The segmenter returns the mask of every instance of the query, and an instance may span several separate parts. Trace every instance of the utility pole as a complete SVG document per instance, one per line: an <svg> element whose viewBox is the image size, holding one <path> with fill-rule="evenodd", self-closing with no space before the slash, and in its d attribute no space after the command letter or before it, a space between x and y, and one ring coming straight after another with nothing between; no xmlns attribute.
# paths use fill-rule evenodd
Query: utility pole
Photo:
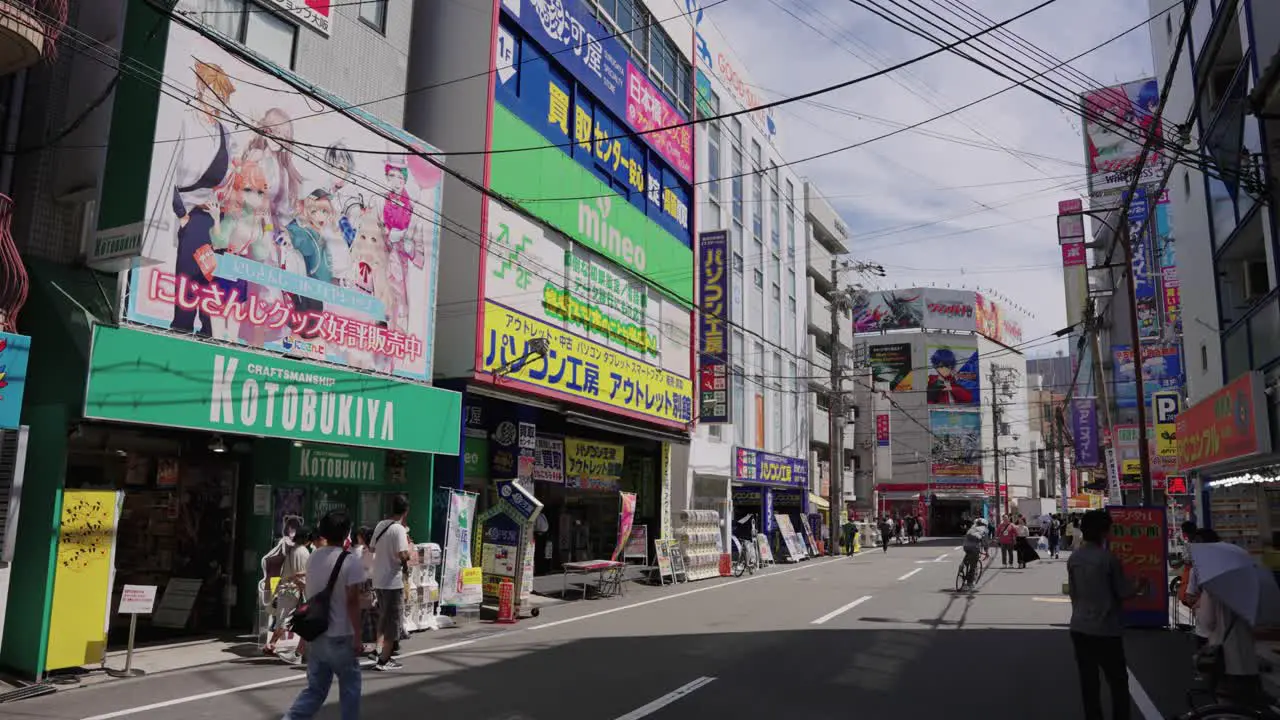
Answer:
<svg viewBox="0 0 1280 720"><path fill-rule="evenodd" d="M1056 466L1055 462L1055 438L1053 432L1051 402L1042 402L1040 413L1041 420L1037 429L1045 431L1045 419L1050 422L1045 440L1047 454L1046 463L1041 467L1048 479L1043 486L1047 494L1053 494L1056 490L1057 486L1054 475ZM1060 507L1062 503L1060 499L1059 503Z"/></svg>
<svg viewBox="0 0 1280 720"><path fill-rule="evenodd" d="M833 288L837 288L830 301L830 328L832 347L830 366L829 423L829 465L832 472L829 503L831 510L829 514L830 538L838 539L841 525L840 518L844 512L843 487L843 435L845 420L839 317L840 312L847 295L839 291L838 260L833 256L831 260L830 277ZM836 554L833 542L832 555Z"/></svg>
<svg viewBox="0 0 1280 720"><path fill-rule="evenodd" d="M1121 228L1122 242L1128 266L1125 273L1127 281L1127 300L1131 310L1128 314L1135 379L1139 461L1140 465L1142 504L1150 506L1153 502L1153 489L1150 467L1150 452L1146 418L1146 406L1144 372L1144 362L1138 317L1132 242L1130 227L1127 221ZM1144 235L1149 225L1145 218L1149 210L1144 210L1144 219L1139 226ZM1144 193L1143 203L1149 203ZM1136 241L1145 242L1140 236Z"/></svg>
<svg viewBox="0 0 1280 720"><path fill-rule="evenodd" d="M1057 457L1058 463L1056 473L1058 477L1058 481L1060 496L1062 498L1061 505L1069 505L1069 501L1067 498L1067 476L1065 467L1066 453L1064 441L1064 410L1060 407L1057 412L1055 425L1056 427L1056 442L1060 450Z"/></svg>
<svg viewBox="0 0 1280 720"><path fill-rule="evenodd" d="M991 368L990 381L991 387L993 451L995 492L995 515L993 519L997 525L1005 515L1002 511L1001 496L1000 464L1001 458L999 441L1000 435L1000 419L1002 412L998 394L996 390L999 383L998 367L993 364Z"/></svg>

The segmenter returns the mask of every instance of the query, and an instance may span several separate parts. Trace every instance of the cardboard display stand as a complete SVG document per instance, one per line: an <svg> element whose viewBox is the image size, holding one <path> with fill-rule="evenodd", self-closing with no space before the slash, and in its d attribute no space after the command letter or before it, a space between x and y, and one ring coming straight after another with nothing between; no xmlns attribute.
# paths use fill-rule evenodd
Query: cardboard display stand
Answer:
<svg viewBox="0 0 1280 720"><path fill-rule="evenodd" d="M775 517L777 528L782 540L780 547L784 552L786 562L797 562L807 559L808 555L804 548L803 541L796 532L788 515L776 514Z"/></svg>
<svg viewBox="0 0 1280 720"><path fill-rule="evenodd" d="M485 604L497 606L501 582L508 579L515 585L515 612L518 617L531 617L536 613L529 602L532 592L534 549L533 534L535 521L543 509L543 504L514 480L497 481L498 502L479 516L477 523L479 538L476 545L480 553L480 565L483 575L482 587Z"/></svg>

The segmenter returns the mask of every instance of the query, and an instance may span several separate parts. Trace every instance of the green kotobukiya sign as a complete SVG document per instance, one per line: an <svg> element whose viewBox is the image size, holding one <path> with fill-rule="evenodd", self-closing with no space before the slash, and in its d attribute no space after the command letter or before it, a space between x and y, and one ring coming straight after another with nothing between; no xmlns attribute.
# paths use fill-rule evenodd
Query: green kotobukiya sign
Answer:
<svg viewBox="0 0 1280 720"><path fill-rule="evenodd" d="M289 478L298 482L327 482L364 485L381 485L385 483L386 456L382 451L363 448L335 446L316 446L305 445L291 447Z"/></svg>
<svg viewBox="0 0 1280 720"><path fill-rule="evenodd" d="M551 224L570 237L649 281L655 288L689 305L693 302L694 255L693 251L557 148L491 154L490 187L502 195L515 199L560 198L590 198L573 201L527 203L526 209ZM536 131L499 104L494 104L493 149L543 147L547 141Z"/></svg>
<svg viewBox="0 0 1280 720"><path fill-rule="evenodd" d="M416 452L457 455L462 395L451 391L195 341L131 329L96 326L94 332L85 405L85 417L127 422Z"/></svg>

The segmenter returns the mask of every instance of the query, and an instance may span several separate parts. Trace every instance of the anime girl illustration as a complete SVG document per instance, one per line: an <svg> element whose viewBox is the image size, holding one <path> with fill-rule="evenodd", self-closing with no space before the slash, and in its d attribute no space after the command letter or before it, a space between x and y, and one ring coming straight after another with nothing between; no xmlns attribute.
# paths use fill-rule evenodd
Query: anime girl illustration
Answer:
<svg viewBox="0 0 1280 720"><path fill-rule="evenodd" d="M388 157L385 167L388 189L383 208L383 223L387 231L390 261L387 267L387 280L391 301L387 309L387 321L389 326L403 331L408 326L408 267L410 262L419 269L423 267L425 258L420 235L421 228L414 220L412 201L407 191L407 187L410 173L408 165L402 158Z"/></svg>
<svg viewBox="0 0 1280 720"><path fill-rule="evenodd" d="M365 208L358 211L356 230L350 250L350 282L351 286L380 300L389 311L392 305L392 293L388 279L392 256L381 213L374 209ZM365 369L375 369L376 364L372 353L362 350L348 349L348 363L354 367Z"/></svg>
<svg viewBox="0 0 1280 720"><path fill-rule="evenodd" d="M303 177L296 167L289 143L293 141L294 135L292 120L285 110L278 108L271 108L264 113L256 128L256 133L245 149L243 158L259 163L263 169L271 188L270 205L273 223L278 228L284 228L291 222L296 211Z"/></svg>
<svg viewBox="0 0 1280 720"><path fill-rule="evenodd" d="M930 369L927 390L927 403L931 405L939 404L946 405L970 405L974 403L974 396L970 389L961 384L956 372L957 360L954 352L949 348L937 348L930 357Z"/></svg>
<svg viewBox="0 0 1280 720"><path fill-rule="evenodd" d="M1102 89L1086 96L1085 107L1087 111L1086 126L1090 158L1090 171L1094 173L1120 171L1130 168L1137 160L1149 132L1159 137L1160 129L1155 123L1155 114L1159 101L1158 83L1153 79L1143 82L1131 100L1128 90L1133 84Z"/></svg>
<svg viewBox="0 0 1280 720"><path fill-rule="evenodd" d="M338 212L335 226L345 233L348 226L352 229L354 237L354 225L347 215L347 211L360 202L359 193L349 186L356 164L352 153L343 142L337 142L325 150L322 170L331 176L331 182L327 189L333 206Z"/></svg>
<svg viewBox="0 0 1280 720"><path fill-rule="evenodd" d="M233 154L231 136L219 110L228 104L236 88L220 66L197 60L193 68L196 77L195 96L183 114L172 179L172 209L178 220L174 274L177 280L185 279L195 293L212 283L214 266L210 250L210 234L215 223L208 207L215 202L214 193L228 175ZM209 314L202 309L187 309L175 303L170 329L211 337L214 329ZM200 330L194 328L197 315L200 321Z"/></svg>
<svg viewBox="0 0 1280 720"><path fill-rule="evenodd" d="M350 272L351 264L350 250L336 226L336 214L330 194L325 190L317 188L301 201L295 218L286 229L289 240L303 262L303 266L298 273L325 283L336 284L338 279L344 277ZM315 312L323 312L323 302L308 298L296 298L297 308Z"/></svg>

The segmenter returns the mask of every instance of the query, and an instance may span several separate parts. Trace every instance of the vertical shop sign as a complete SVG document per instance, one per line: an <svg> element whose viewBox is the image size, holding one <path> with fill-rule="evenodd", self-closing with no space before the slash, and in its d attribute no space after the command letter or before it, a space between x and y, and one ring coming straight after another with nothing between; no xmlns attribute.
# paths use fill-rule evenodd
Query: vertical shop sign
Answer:
<svg viewBox="0 0 1280 720"><path fill-rule="evenodd" d="M671 493L671 474L672 470L671 455L671 444L663 442L662 446L661 467L661 492L660 515L659 540L666 540L672 538Z"/></svg>
<svg viewBox="0 0 1280 720"><path fill-rule="evenodd" d="M10 333L0 332L0 430L19 428L22 403L25 386L31 337Z"/></svg>
<svg viewBox="0 0 1280 720"><path fill-rule="evenodd" d="M1145 189L1139 188L1131 201L1128 215L1134 291L1134 300L1139 322L1139 336L1144 339L1159 337L1160 331L1159 291L1157 280L1157 271L1153 268L1152 247L1153 223L1148 222L1148 204Z"/></svg>
<svg viewBox="0 0 1280 720"><path fill-rule="evenodd" d="M58 534L44 672L100 663L105 660L108 618L113 582L116 535L123 493L103 490L64 490Z"/></svg>
<svg viewBox="0 0 1280 720"><path fill-rule="evenodd" d="M1176 421L1181 409L1181 400L1178 391L1157 393L1152 396L1152 414L1154 421L1156 453L1159 457L1176 458L1178 454L1178 448L1176 428Z"/></svg>
<svg viewBox="0 0 1280 720"><path fill-rule="evenodd" d="M517 470L517 477L523 482L531 482L534 478L534 471L537 440L536 426L534 423L518 422L518 440L519 454Z"/></svg>
<svg viewBox="0 0 1280 720"><path fill-rule="evenodd" d="M1178 414L1176 421L1176 436L1178 440L1178 469L1184 472L1227 461L1268 453L1271 449L1268 415L1264 392L1264 381L1260 372L1251 371L1238 377L1225 387Z"/></svg>
<svg viewBox="0 0 1280 720"><path fill-rule="evenodd" d="M536 439L535 458L533 469L533 480L558 484L564 484L564 440L539 437Z"/></svg>
<svg viewBox="0 0 1280 720"><path fill-rule="evenodd" d="M1120 561L1127 579L1142 584L1146 588L1137 596L1124 601L1122 619L1126 627L1166 627L1168 622L1168 603L1165 591L1168 583L1165 509L1161 507L1112 507L1107 508L1112 520L1111 534L1107 546Z"/></svg>
<svg viewBox="0 0 1280 720"><path fill-rule="evenodd" d="M728 318L727 301L731 294L731 274L728 267L728 238L726 231L702 232L699 237L699 282L698 293L700 308L698 347L699 399L699 423L728 423L732 421L732 412L729 374L732 361L726 323Z"/></svg>
<svg viewBox="0 0 1280 720"><path fill-rule="evenodd" d="M1097 409L1096 398L1086 397L1072 399L1073 417L1073 433L1075 445L1075 463L1077 467L1096 467L1099 463L1097 428Z"/></svg>
<svg viewBox="0 0 1280 720"><path fill-rule="evenodd" d="M890 444L890 415L886 412L876 414L875 421L876 441L878 447L888 447Z"/></svg>
<svg viewBox="0 0 1280 720"><path fill-rule="evenodd" d="M1122 496L1120 475L1120 471L1116 455L1116 449L1109 447L1105 451L1105 455L1107 467L1107 476L1108 502L1115 504L1122 502Z"/></svg>

